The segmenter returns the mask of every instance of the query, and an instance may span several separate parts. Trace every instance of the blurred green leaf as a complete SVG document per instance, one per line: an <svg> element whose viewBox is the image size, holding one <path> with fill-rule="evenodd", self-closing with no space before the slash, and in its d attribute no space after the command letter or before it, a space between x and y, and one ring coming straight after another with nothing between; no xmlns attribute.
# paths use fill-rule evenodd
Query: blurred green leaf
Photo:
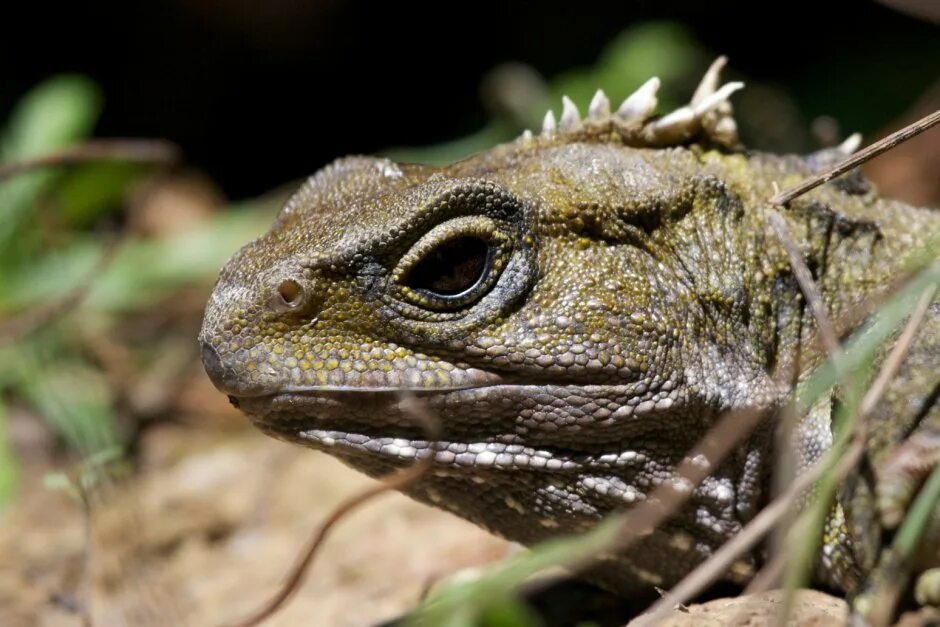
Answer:
<svg viewBox="0 0 940 627"><path fill-rule="evenodd" d="M549 540L538 545L531 550L500 563L479 578L472 581L447 585L434 594L409 617L410 625L433 626L478 625L492 606L504 603L509 593L517 588L533 575L553 566L565 566L599 553L611 545L621 528L624 519L622 515L609 516L586 534Z"/></svg>
<svg viewBox="0 0 940 627"><path fill-rule="evenodd" d="M440 143L424 147L402 147L392 148L382 151L382 155L400 163L417 163L435 165L446 165L487 149L512 138L517 128L498 122L493 122L477 132L455 140Z"/></svg>
<svg viewBox="0 0 940 627"><path fill-rule="evenodd" d="M85 77L68 75L51 78L30 91L16 106L0 139L0 162L9 162L46 154L83 138L90 133L99 114L100 100L96 86ZM45 170L25 173L0 183L0 268L15 261L22 253L22 246L18 245L17 235L22 225L30 223L26 218L34 207L38 197L56 177L56 172Z"/></svg>
<svg viewBox="0 0 940 627"><path fill-rule="evenodd" d="M540 627L543 623L536 614L526 605L511 598L507 598L491 603L482 613L479 627Z"/></svg>
<svg viewBox="0 0 940 627"><path fill-rule="evenodd" d="M123 311L149 304L184 286L195 283L207 284L215 280L222 265L240 247L266 230L273 219L280 197L275 201L266 201L253 208L244 208L225 212L193 230L157 238L128 241L115 259L95 282L83 306L92 309ZM87 236L64 250L50 252L0 287L0 311L18 311L50 303L65 294L92 271L105 249L99 238Z"/></svg>
<svg viewBox="0 0 940 627"><path fill-rule="evenodd" d="M544 108L553 108L557 114L560 110L560 97L566 94L577 103L583 114L597 89L602 87L615 107L649 78L657 76L662 80L663 87L659 96L661 110L666 110L688 100L695 85L683 85L690 77L697 76L711 60L685 26L671 22L652 22L639 25L624 31L605 48L596 64L590 68L568 71L550 83L550 98ZM541 122L544 110L535 113L530 123L534 126ZM688 94L681 90L687 88Z"/></svg>
<svg viewBox="0 0 940 627"><path fill-rule="evenodd" d="M54 202L67 226L78 228L89 226L105 215L120 210L129 185L147 169L139 164L115 162L99 162L79 166L64 174L54 189Z"/></svg>
<svg viewBox="0 0 940 627"><path fill-rule="evenodd" d="M52 472L43 476L43 486L48 490L65 492L75 499L81 501L81 495L77 487L68 475L62 472Z"/></svg>
<svg viewBox="0 0 940 627"><path fill-rule="evenodd" d="M42 414L52 429L68 443L71 448L86 457L117 447L121 442L114 413L112 392L102 372L94 367L75 359L67 360L61 355L50 355L46 361L37 355L31 355L23 351L19 359L20 383L17 387L21 395Z"/></svg>

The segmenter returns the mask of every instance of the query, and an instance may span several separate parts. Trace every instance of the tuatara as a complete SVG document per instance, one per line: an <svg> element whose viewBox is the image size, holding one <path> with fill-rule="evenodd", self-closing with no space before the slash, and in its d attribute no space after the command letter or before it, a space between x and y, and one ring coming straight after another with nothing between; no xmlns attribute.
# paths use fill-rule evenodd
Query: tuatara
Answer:
<svg viewBox="0 0 940 627"><path fill-rule="evenodd" d="M806 157L747 152L740 148L728 98L741 84L719 85L720 60L709 70L688 106L655 118L657 79L651 79L615 110L599 91L583 119L568 98L558 121L549 111L541 130L444 168L399 163L380 158L344 157L316 173L287 201L271 230L240 250L224 267L207 308L200 339L205 367L214 382L262 431L328 453L375 477L433 454L433 468L406 493L523 544L590 529L608 513L629 508L674 475L677 465L720 415L751 407L765 415L758 428L699 486L683 508L635 547L590 571L587 577L622 594L643 595L672 585L738 532L771 497L776 425L793 381L777 374L813 363L815 327L782 247L767 224L768 198L852 150L851 143ZM837 320L890 284L908 254L940 231L940 212L883 199L857 174L827 184L791 203L784 216L812 271L831 319ZM873 498L878 470L893 448L913 432L932 443L939 425L940 302L935 301L903 367L872 416L865 463L834 506L815 571L818 583L856 593L885 541ZM798 463L807 466L830 446L833 398L800 420L793 439ZM441 440L434 446L401 402L403 391L421 398L441 422ZM752 574L762 555L754 554L736 564L726 576L742 582ZM933 548L921 567L940 566Z"/></svg>

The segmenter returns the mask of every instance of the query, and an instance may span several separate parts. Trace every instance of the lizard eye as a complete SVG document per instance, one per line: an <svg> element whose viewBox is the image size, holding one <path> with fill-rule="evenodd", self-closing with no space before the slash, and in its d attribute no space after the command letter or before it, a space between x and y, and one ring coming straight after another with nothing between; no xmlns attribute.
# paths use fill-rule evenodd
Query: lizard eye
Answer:
<svg viewBox="0 0 940 627"><path fill-rule="evenodd" d="M405 284L411 288L430 292L441 297L456 296L471 289L485 277L491 256L489 244L481 238L473 236L462 236L442 243L428 252L406 275Z"/></svg>
<svg viewBox="0 0 940 627"><path fill-rule="evenodd" d="M495 283L508 258L511 246L509 236L498 228L495 222L489 218L480 216L465 216L440 224L425 235L404 255L393 272L393 278L399 297L422 308L442 312L453 311L467 307L483 296Z"/></svg>

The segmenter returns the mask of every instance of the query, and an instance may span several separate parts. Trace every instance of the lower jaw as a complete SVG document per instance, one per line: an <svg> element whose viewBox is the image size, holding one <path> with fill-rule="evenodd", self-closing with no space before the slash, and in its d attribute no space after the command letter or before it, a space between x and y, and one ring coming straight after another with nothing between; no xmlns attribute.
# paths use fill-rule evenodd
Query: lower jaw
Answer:
<svg viewBox="0 0 940 627"><path fill-rule="evenodd" d="M436 442L420 439L371 435L324 429L307 429L292 433L287 438L294 442L339 456L379 459L397 465L405 465L432 457L435 465L470 469L508 471L531 470L564 473L580 472L589 469L593 471L618 468L622 470L628 468L639 469L646 460L644 455L635 451L622 451L599 454L589 454L546 446L532 446L523 444L494 441L460 442L443 440Z"/></svg>

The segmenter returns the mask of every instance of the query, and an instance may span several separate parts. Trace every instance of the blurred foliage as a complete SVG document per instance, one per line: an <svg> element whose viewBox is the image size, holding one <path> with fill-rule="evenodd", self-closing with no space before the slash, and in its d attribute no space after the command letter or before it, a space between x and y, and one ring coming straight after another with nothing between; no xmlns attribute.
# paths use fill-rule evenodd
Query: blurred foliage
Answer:
<svg viewBox="0 0 940 627"><path fill-rule="evenodd" d="M98 266L114 236L96 229L103 219L119 219L129 193L153 172L142 166L110 162L85 164L64 170L48 169L27 172L0 182L0 330L12 321L41 317L65 301L73 290L97 272L81 304L46 326L31 332L0 336L0 504L12 494L17 475L14 453L8 443L5 404L20 403L44 418L47 427L84 460L127 446L128 430L121 428L116 409L116 392L99 364L90 356L86 344L89 329L102 332L191 285L209 286L232 251L267 228L279 198L232 207L190 231L155 237L128 235L113 260L101 271ZM88 79L65 75L48 80L23 97L7 123L0 146L0 162L11 162L49 153L89 137L100 109L99 91Z"/></svg>

